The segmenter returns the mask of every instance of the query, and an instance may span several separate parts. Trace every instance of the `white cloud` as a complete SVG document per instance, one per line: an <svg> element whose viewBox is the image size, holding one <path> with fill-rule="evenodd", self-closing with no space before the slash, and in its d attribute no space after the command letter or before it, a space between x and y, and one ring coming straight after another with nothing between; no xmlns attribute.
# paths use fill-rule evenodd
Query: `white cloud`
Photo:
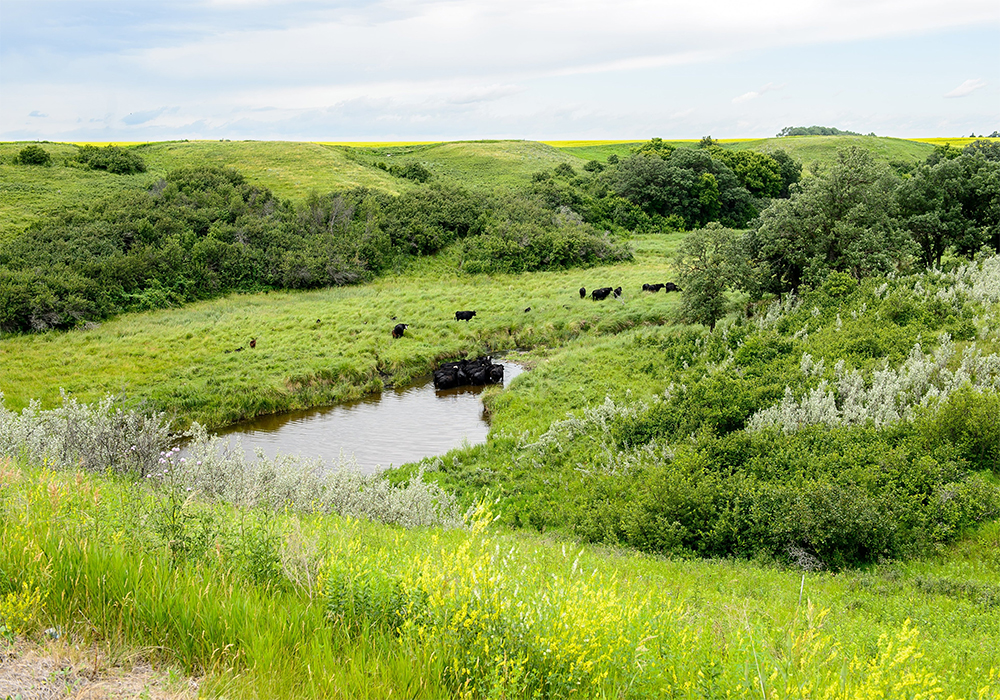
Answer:
<svg viewBox="0 0 1000 700"><path fill-rule="evenodd" d="M780 90L784 88L784 84L775 85L774 83L768 83L757 91L751 91L743 94L732 99L732 103L737 104L755 99L768 92Z"/></svg>
<svg viewBox="0 0 1000 700"><path fill-rule="evenodd" d="M963 83L951 91L945 94L944 97L949 98L957 98L964 97L981 88L987 86L986 82L980 79L971 79L963 81Z"/></svg>
<svg viewBox="0 0 1000 700"><path fill-rule="evenodd" d="M770 134L786 124L818 120L816 105L855 100L858 105L902 94L898 114L911 114L915 99L968 112L969 101L942 101L907 82L907 72L923 72L924 85L954 72L956 62L983 66L982 80L967 82L948 95L956 98L1000 79L997 48L981 49L977 58L966 58L955 39L940 40L956 27L985 35L1000 24L1000 5L994 0L709 0L693 3L671 0L292 0L145 0L127 13L116 10L121 0L39 0L20 4L0 29L0 93L0 136L70 134L82 118L138 138L170 128L177 137L198 136L183 129L259 128L276 137L299 138L298 124L330 135L343 125L370 126L370 136L379 136L378 122L435 124L432 134L494 135L563 127L589 133L612 128L629 134L730 133L753 100L753 122ZM881 56L863 62L854 55L866 46L899 45L902 37L942 65L933 76L897 57L896 64L911 68L886 68ZM785 85L771 82L746 92L767 78L796 85L786 107L760 97ZM27 118L28 105L49 119ZM761 56L783 56L764 68ZM20 39L32 26L47 28ZM817 68L814 80L803 69Z"/></svg>

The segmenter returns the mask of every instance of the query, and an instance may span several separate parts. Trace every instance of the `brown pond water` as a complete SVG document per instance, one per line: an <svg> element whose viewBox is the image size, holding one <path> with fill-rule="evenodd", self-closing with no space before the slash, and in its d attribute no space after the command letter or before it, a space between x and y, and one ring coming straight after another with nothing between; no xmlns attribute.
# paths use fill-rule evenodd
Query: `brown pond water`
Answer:
<svg viewBox="0 0 1000 700"><path fill-rule="evenodd" d="M485 442L490 427L479 396L485 387L466 387L437 391L429 377L422 382L402 388L385 389L381 394L335 406L264 416L232 426L219 432L220 437L239 438L247 457L253 459L259 447L271 459L278 453L323 459L327 464L334 465L341 459L350 460L352 456L361 471L367 473L441 454L466 443L471 445ZM494 358L495 362L504 365L504 386L523 371L523 367L506 359Z"/></svg>

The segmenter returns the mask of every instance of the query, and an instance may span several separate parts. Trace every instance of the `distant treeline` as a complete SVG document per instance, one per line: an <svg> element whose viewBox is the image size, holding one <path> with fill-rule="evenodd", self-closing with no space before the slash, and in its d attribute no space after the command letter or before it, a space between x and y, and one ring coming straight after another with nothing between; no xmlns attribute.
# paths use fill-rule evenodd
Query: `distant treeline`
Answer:
<svg viewBox="0 0 1000 700"><path fill-rule="evenodd" d="M834 127L815 126L805 127L789 127L784 128L776 135L777 137L794 136L819 135L825 136L848 135L858 136L862 134L856 132L840 130Z"/></svg>

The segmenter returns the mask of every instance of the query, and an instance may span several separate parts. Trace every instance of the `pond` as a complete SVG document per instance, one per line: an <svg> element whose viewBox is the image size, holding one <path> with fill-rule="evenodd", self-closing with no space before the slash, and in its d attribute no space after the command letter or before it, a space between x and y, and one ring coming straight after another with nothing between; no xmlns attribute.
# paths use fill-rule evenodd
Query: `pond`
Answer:
<svg viewBox="0 0 1000 700"><path fill-rule="evenodd" d="M485 442L490 427L479 397L485 386L436 390L430 377L421 382L402 388L390 388L377 395L335 406L264 416L232 426L219 432L220 437L239 438L246 456L252 459L259 447L269 458L278 453L323 459L328 465L353 458L361 471L367 473L441 454L459 446ZM523 371L523 367L507 359L494 358L494 362L504 365L504 387Z"/></svg>

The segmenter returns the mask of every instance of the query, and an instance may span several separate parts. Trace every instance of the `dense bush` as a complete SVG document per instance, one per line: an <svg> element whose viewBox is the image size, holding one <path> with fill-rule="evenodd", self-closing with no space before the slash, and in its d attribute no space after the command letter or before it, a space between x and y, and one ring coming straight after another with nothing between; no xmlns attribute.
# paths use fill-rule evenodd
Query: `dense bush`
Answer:
<svg viewBox="0 0 1000 700"><path fill-rule="evenodd" d="M15 158L15 163L23 165L36 165L47 166L51 164L51 155L43 148L35 144L31 144L21 149Z"/></svg>
<svg viewBox="0 0 1000 700"><path fill-rule="evenodd" d="M87 145L81 147L74 159L90 169L102 170L116 174L133 174L145 172L146 168L145 162L135 151L116 146L98 147Z"/></svg>
<svg viewBox="0 0 1000 700"><path fill-rule="evenodd" d="M505 197L494 197L476 222L473 232L463 242L463 270L472 273L517 273L547 269L562 269L581 265L585 266L632 258L626 245L616 241L606 232L598 232L567 206L555 213L545 207L540 199L514 195Z"/></svg>
<svg viewBox="0 0 1000 700"><path fill-rule="evenodd" d="M500 491L506 520L516 526L566 530L583 539L684 556L774 558L805 568L837 568L920 554L1000 515L1000 491L993 476L1000 471L1000 353L996 352L1000 257L991 257L944 272L859 282L846 273L831 274L820 288L758 308L709 334L693 329L640 332L601 356L609 366L586 371L603 379L609 396L600 404L585 405L535 434L495 441L495 454L486 464L441 466L446 484L472 480ZM659 393L637 399L615 389L612 377L642 371ZM968 324L972 329L964 343L953 342L951 332ZM517 425L499 409L493 420Z"/></svg>

